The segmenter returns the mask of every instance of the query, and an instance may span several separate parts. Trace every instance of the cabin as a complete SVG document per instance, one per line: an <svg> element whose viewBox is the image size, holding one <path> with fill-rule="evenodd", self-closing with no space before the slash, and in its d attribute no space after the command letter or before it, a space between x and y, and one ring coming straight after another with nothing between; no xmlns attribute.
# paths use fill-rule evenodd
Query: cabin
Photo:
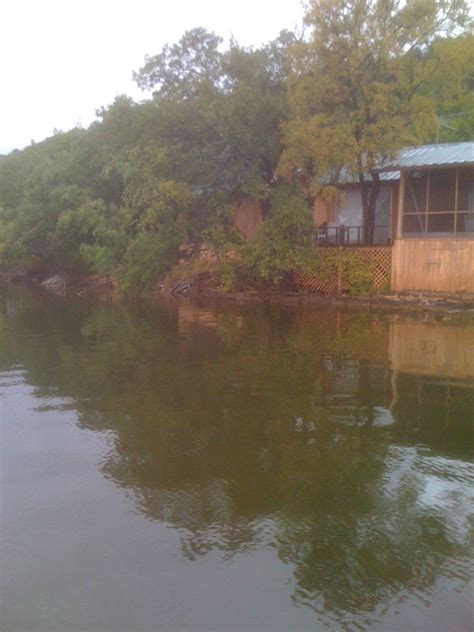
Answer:
<svg viewBox="0 0 474 632"><path fill-rule="evenodd" d="M417 147L404 150L397 159L386 166L388 170L395 168L400 170L399 200L395 236L392 255L392 291L416 291L455 294L474 294L474 142L465 142Z"/></svg>
<svg viewBox="0 0 474 632"><path fill-rule="evenodd" d="M369 239L368 230L363 221L361 190L353 175L342 170L338 186L344 195L331 202L320 198L316 200L313 215L317 232L316 243L322 247L349 247L356 249L362 259L371 263L379 277L374 279L374 287L390 284L392 291L457 294L474 294L474 142L464 142L413 147L402 150L396 159L387 162L378 169L382 185L377 201L373 238ZM324 291L329 288L307 278L302 285L316 291Z"/></svg>
<svg viewBox="0 0 474 632"><path fill-rule="evenodd" d="M349 248L373 269L373 287L377 289L391 289L396 292L444 293L451 295L474 295L474 141L413 147L402 150L396 158L381 165L378 170L381 186L377 199L373 235L364 224L361 189L356 175L344 168L337 176L338 188L342 194L330 200L320 197L315 200L313 211L315 245L330 257L336 249ZM261 203L249 197L236 208L234 224L247 239L251 239L264 218ZM328 293L350 290L350 281L341 277L319 279L313 276L296 275L297 285L310 291ZM335 178L328 178L320 184L330 184ZM305 188L304 179L300 185Z"/></svg>

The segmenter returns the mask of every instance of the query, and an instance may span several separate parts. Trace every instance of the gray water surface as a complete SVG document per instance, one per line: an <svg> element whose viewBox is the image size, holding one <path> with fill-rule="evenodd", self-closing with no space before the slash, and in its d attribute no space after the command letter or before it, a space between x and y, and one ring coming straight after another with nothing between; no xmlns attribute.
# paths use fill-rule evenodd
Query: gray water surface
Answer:
<svg viewBox="0 0 474 632"><path fill-rule="evenodd" d="M59 298L34 290L12 288L0 295L1 491L1 591L0 629L7 631L49 630L427 630L467 631L472 629L472 447L474 412L474 324L430 323L413 318L283 305L238 305L166 300L149 303L93 303Z"/></svg>

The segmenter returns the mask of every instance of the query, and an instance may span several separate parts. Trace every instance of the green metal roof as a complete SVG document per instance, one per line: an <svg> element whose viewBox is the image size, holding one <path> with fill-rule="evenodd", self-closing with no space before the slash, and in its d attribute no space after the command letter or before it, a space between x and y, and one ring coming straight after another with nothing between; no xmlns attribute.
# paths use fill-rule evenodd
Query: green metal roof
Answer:
<svg viewBox="0 0 474 632"><path fill-rule="evenodd" d="M389 161L384 164L383 169L385 171L431 167L470 165L474 164L474 142L462 142L460 143L452 143L411 147L401 150L398 158Z"/></svg>

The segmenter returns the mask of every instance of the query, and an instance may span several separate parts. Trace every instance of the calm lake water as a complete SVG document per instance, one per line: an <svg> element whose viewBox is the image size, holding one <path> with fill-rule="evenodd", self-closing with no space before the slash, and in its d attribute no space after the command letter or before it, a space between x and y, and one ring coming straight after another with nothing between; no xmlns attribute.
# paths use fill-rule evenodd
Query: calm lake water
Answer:
<svg viewBox="0 0 474 632"><path fill-rule="evenodd" d="M280 305L240 305L166 300L146 304L96 303L65 299L14 287L0 297L1 485L1 629L5 631L47 630L386 630L467 631L472 629L472 448L474 412L474 324L428 323L413 318Z"/></svg>

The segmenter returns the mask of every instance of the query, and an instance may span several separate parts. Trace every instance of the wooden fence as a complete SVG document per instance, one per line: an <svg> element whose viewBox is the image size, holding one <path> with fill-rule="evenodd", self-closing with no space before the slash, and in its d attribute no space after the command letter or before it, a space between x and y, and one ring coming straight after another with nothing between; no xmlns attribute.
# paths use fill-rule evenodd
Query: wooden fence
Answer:
<svg viewBox="0 0 474 632"><path fill-rule="evenodd" d="M362 264L366 264L372 276L371 284L373 289L378 289L384 287L390 288L392 261L392 248L388 246L373 246L345 248L341 247L327 247L319 249L321 258L326 257L329 261L337 259L337 255L341 255L341 260L345 251L352 257L358 258ZM333 266L328 273L319 275L311 274L295 273L294 278L295 284L298 288L307 290L314 293L331 294L346 292L351 289L351 278L350 273L345 272L342 266Z"/></svg>

